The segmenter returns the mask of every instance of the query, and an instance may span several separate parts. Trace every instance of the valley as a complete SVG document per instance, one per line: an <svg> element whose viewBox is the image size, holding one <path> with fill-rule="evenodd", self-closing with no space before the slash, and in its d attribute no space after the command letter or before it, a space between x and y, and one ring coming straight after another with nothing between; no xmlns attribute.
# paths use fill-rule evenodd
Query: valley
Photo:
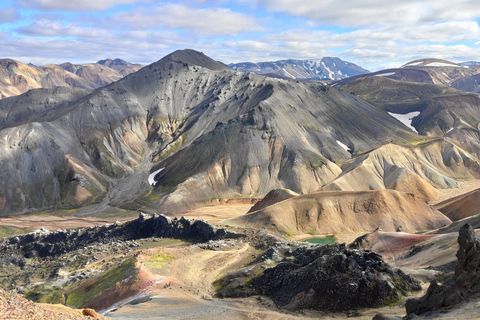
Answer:
<svg viewBox="0 0 480 320"><path fill-rule="evenodd" d="M92 308L106 319L312 319L316 318L395 319L452 318L473 320L478 309L480 290L465 279L478 279L472 262L477 258L480 206L480 97L472 83L480 72L480 67L435 59L420 59L398 68L374 72L331 58L323 59L323 74L306 61L297 76L309 70L320 77L297 79L291 66L300 64L299 60L229 66L192 49L178 50L145 67L107 59L96 64L117 71L116 75L100 81L82 65L62 64L65 70L97 85L68 87L61 84L24 86L24 90L11 90L0 99L0 267L0 286L7 292L18 292L34 302L70 306L76 316ZM333 65L359 71L347 78L346 71L333 71ZM9 67L34 68L9 61ZM310 239L320 242L328 237L327 245L305 242Z"/></svg>

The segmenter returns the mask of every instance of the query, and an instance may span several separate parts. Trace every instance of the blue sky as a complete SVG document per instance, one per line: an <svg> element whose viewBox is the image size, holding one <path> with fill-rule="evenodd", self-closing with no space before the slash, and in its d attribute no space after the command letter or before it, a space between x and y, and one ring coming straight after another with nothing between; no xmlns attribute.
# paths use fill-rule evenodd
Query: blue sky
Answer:
<svg viewBox="0 0 480 320"><path fill-rule="evenodd" d="M201 51L213 58L227 63L249 61L253 62L286 59L319 59L325 56L337 56L372 70L398 66L415 59L429 57L441 58L457 62L480 59L479 49L480 39L480 6L477 1L415 0L336 0L186 0L182 1L130 0L0 0L0 58L12 58L25 63L43 64L64 62L85 63L107 58L121 58L131 62L147 64L158 60L175 50L189 48Z"/></svg>

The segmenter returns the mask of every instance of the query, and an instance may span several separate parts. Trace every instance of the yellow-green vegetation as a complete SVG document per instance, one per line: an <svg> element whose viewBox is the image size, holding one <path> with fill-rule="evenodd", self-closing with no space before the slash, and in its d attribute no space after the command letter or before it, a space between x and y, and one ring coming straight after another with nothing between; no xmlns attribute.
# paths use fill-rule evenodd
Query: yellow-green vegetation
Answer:
<svg viewBox="0 0 480 320"><path fill-rule="evenodd" d="M106 290L113 287L118 283L132 276L135 276L138 271L135 267L135 258L130 258L122 263L122 264L107 271L99 276L89 280L70 290L66 295L66 305L81 308L85 306L99 296Z"/></svg>
<svg viewBox="0 0 480 320"><path fill-rule="evenodd" d="M309 151L302 153L302 157L304 161L308 166L312 168L319 167L323 166L323 165L327 164L327 160L322 156L318 154L312 153L314 152L307 152Z"/></svg>
<svg viewBox="0 0 480 320"><path fill-rule="evenodd" d="M60 210L47 210L34 212L33 215L62 215L60 216L66 215L70 215L74 214L78 212L78 209L62 209Z"/></svg>
<svg viewBox="0 0 480 320"><path fill-rule="evenodd" d="M159 252L154 254L145 261L146 266L150 268L155 268L159 269L164 267L166 265L171 261L175 259L174 258L171 254L164 252Z"/></svg>
<svg viewBox="0 0 480 320"><path fill-rule="evenodd" d="M145 206L160 199L160 197L164 195L171 187L166 187L162 186L158 188L152 188L144 195L140 197L139 197L133 201L123 204L119 207L122 209L130 211L134 211L144 207Z"/></svg>
<svg viewBox="0 0 480 320"><path fill-rule="evenodd" d="M21 228L13 226L5 225L7 226L0 226L0 238L12 236L29 232L29 230L25 228Z"/></svg>
<svg viewBox="0 0 480 320"><path fill-rule="evenodd" d="M166 158L180 149L180 147L186 143L187 141L187 139L182 135L177 139L173 141L173 142L169 144L160 152L158 161Z"/></svg>
<svg viewBox="0 0 480 320"><path fill-rule="evenodd" d="M42 285L30 290L25 292L25 298L32 301L41 303L60 304L64 304L64 298L62 290L51 286L46 285Z"/></svg>
<svg viewBox="0 0 480 320"><path fill-rule="evenodd" d="M108 150L105 146L102 138L97 134L93 139L86 143L87 151L90 155L92 157L93 163L99 171L104 173L109 176L114 177L121 177L125 172L125 170L119 166L116 162L114 157ZM109 133L104 136L109 137Z"/></svg>

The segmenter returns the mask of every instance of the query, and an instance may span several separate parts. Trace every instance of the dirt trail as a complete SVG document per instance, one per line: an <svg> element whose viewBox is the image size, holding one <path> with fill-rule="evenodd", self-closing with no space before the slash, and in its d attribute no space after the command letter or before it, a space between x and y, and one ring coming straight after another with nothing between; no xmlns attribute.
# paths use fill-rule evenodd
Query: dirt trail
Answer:
<svg viewBox="0 0 480 320"><path fill-rule="evenodd" d="M137 218L139 214L133 214L111 217L94 217L88 216L82 217L70 215L66 216L48 215L22 215L3 218L0 218L0 225L7 225L22 228L26 228L32 231L43 227L49 229L50 231L54 231L60 228L61 229L81 227L88 227L97 225L101 225L109 223L114 223L117 221L123 222Z"/></svg>

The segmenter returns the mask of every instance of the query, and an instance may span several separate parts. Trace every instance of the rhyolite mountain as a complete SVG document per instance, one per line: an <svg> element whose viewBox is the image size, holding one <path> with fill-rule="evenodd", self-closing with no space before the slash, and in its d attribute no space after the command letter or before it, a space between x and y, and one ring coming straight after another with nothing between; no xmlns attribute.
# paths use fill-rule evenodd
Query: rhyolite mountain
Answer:
<svg viewBox="0 0 480 320"><path fill-rule="evenodd" d="M331 87L280 79L239 72L196 51L182 49L116 82L89 93L67 88L33 90L16 97L0 100L1 129L0 134L1 163L0 174L0 210L2 214L74 208L94 203L95 213L112 207L135 208L154 202L153 208L166 212L182 210L192 204L216 197L263 196L273 189L285 188L304 193L315 191L333 180L343 172L338 165L351 158L352 154L365 152L379 147L388 141L406 143L420 139L417 135L385 112L350 94ZM166 168L155 176L156 184L154 190L147 182L149 173L161 168Z"/></svg>
<svg viewBox="0 0 480 320"><path fill-rule="evenodd" d="M129 74L137 71L143 67L141 64L133 64L122 59L117 58L115 59L106 59L97 61L97 64L103 65L115 70L117 70L121 75L125 76Z"/></svg>
<svg viewBox="0 0 480 320"><path fill-rule="evenodd" d="M296 60L292 59L267 62L261 62L255 63L249 62L233 63L228 65L237 71L246 72L252 72L258 74L274 76L278 75L286 78L304 80L337 80L353 76L369 73L369 71L353 63L345 61L336 57L323 57L325 58L314 60Z"/></svg>
<svg viewBox="0 0 480 320"><path fill-rule="evenodd" d="M0 59L0 99L21 94L31 89L44 88L53 88L58 86L88 89L93 89L101 87L118 80L130 73L138 71L142 66L138 64L132 64L119 59L111 60L102 60L97 63L79 64L64 63L59 65L53 65L35 66L31 64L27 65L11 59Z"/></svg>

